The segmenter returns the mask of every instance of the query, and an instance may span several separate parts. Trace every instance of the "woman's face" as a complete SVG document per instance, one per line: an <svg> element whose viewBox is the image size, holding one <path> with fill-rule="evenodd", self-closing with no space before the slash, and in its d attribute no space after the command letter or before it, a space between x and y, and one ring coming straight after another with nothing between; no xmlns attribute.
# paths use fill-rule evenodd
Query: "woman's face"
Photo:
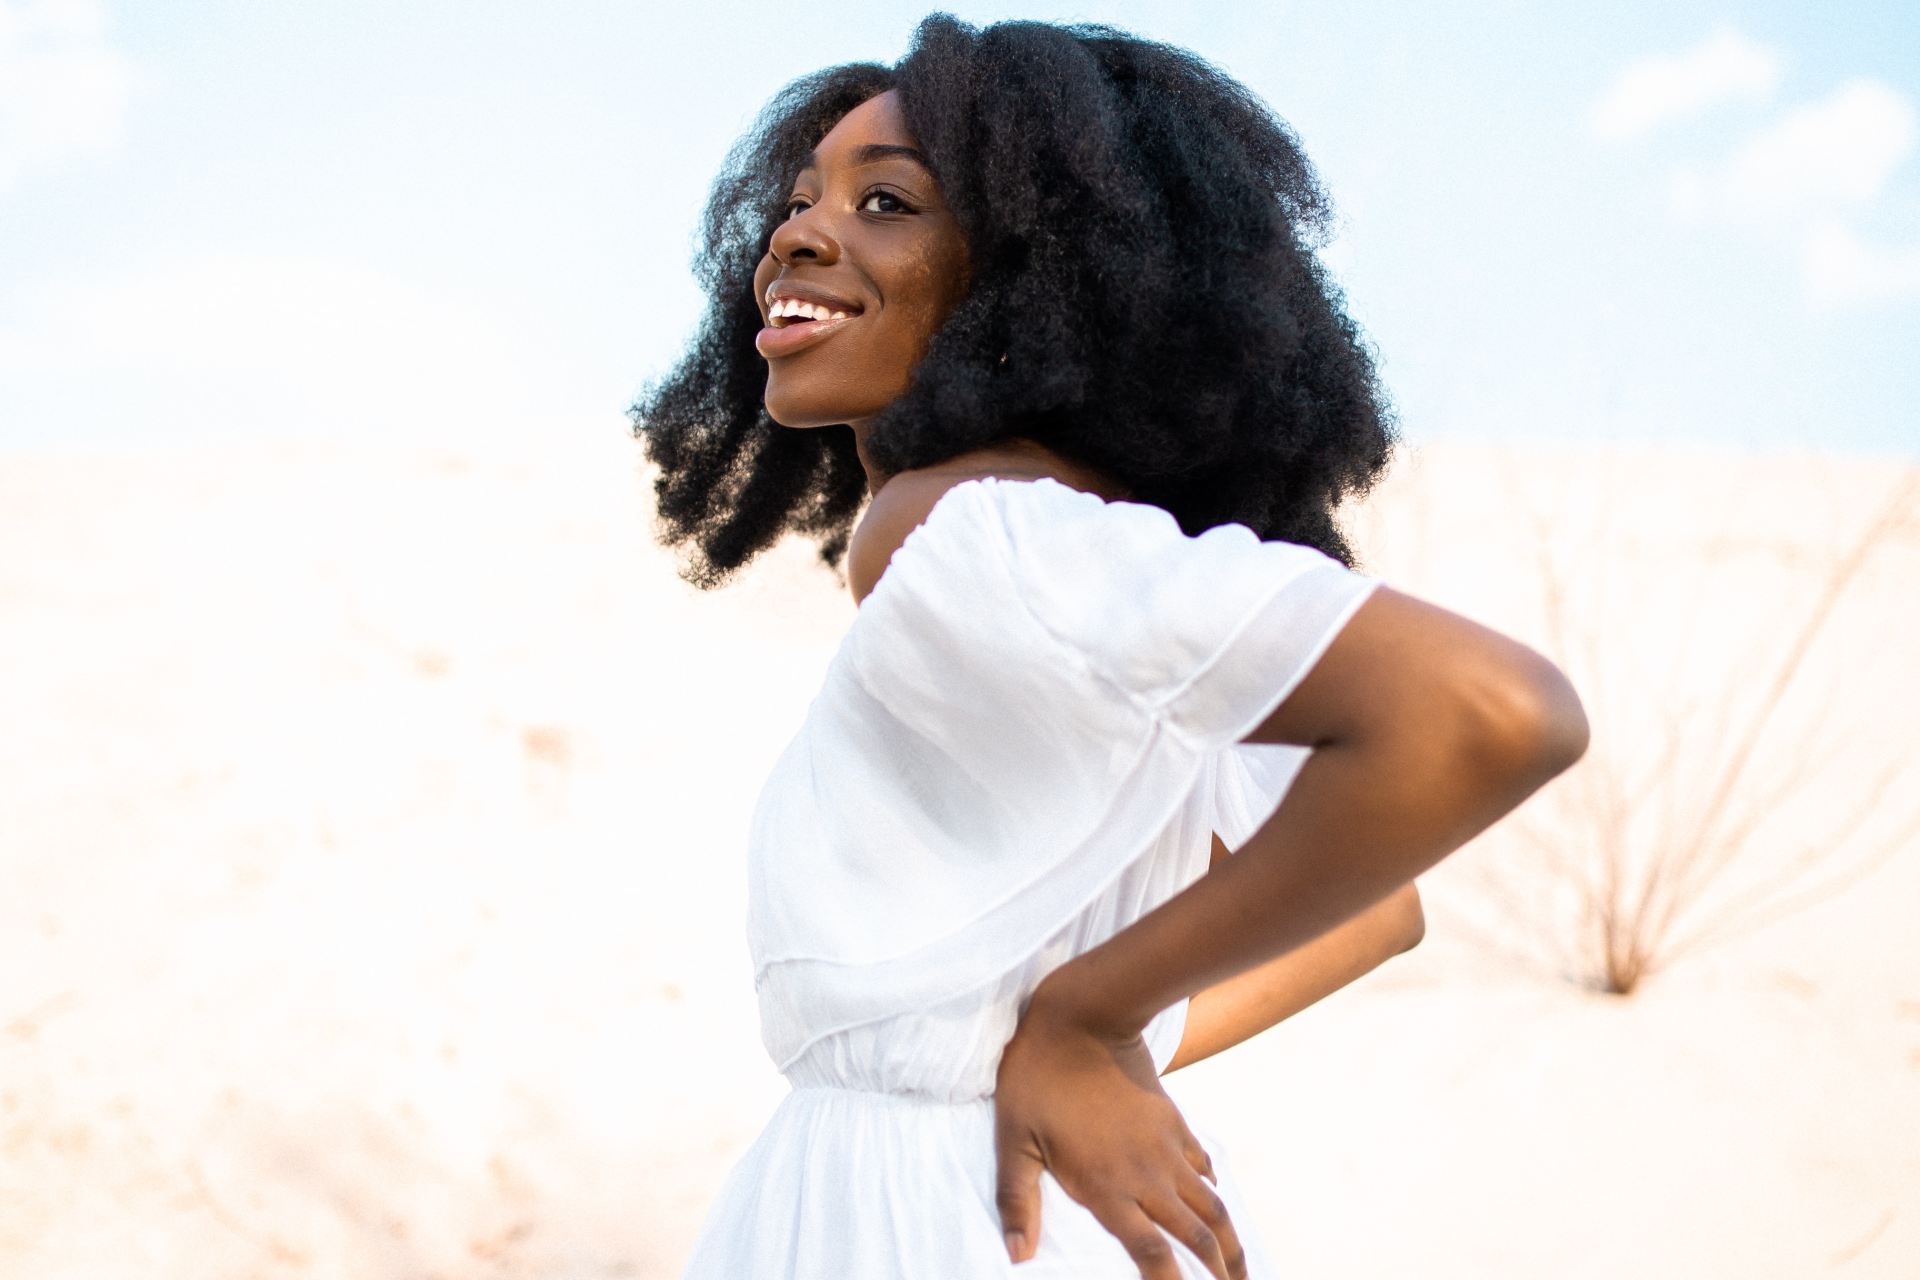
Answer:
<svg viewBox="0 0 1920 1280"><path fill-rule="evenodd" d="M929 340L966 291L966 243L905 125L895 93L887 90L848 112L816 147L811 162L793 177L786 219L776 227L754 275L754 289L765 326L755 344L768 363L765 408L776 422L792 428L857 423L874 415L903 394ZM785 314L795 301L812 305L815 319Z"/></svg>

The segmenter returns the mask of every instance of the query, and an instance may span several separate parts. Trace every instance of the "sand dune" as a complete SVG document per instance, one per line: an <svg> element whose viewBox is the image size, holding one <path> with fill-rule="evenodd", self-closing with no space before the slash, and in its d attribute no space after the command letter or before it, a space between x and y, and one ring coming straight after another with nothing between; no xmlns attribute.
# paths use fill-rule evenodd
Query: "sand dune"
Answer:
<svg viewBox="0 0 1920 1280"><path fill-rule="evenodd" d="M744 940L741 847L753 792L801 714L854 606L803 541L782 546L723 594L694 592L653 543L637 447L617 437L514 455L272 445L226 451L0 458L0 1275L28 1277L673 1277L722 1175L786 1088L759 1049ZM1299 1277L1912 1277L1920 1269L1920 845L1900 824L1920 801L1908 771L1874 794L1877 770L1917 763L1920 506L1865 558L1755 742L1731 805L1752 830L1713 891L1732 901L1809 848L1807 905L1688 954L1621 999L1581 987L1579 915L1553 857L1590 857L1595 807L1674 731L1683 745L1618 820L1629 858L1652 858L1722 774L1834 561L1913 467L1822 457L1752 459L1657 449L1538 454L1434 445L1412 453L1351 524L1371 571L1550 652L1587 694L1596 740L1588 760L1427 878L1428 941L1339 996L1246 1045L1167 1079L1270 1215L1259 1225Z"/></svg>

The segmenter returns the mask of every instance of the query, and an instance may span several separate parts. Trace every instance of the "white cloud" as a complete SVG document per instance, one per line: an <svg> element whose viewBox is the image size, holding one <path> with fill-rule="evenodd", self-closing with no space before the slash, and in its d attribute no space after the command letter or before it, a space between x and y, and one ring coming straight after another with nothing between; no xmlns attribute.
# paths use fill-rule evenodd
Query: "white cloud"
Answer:
<svg viewBox="0 0 1920 1280"><path fill-rule="evenodd" d="M1671 187L1672 210L1684 222L1703 227L1739 227L1783 246L1797 244L1806 299L1820 309L1920 297L1919 250L1872 245L1853 231L1853 220L1874 205L1920 141L1920 112L1906 95L1878 81L1856 77L1822 98L1790 109L1742 143L1726 160L1710 168L1676 174Z"/></svg>
<svg viewBox="0 0 1920 1280"><path fill-rule="evenodd" d="M1807 238L1802 262L1803 278L1809 299L1822 308L1835 308L1846 305L1920 298L1920 245L1897 248L1868 244L1843 223L1826 222L1814 228Z"/></svg>
<svg viewBox="0 0 1920 1280"><path fill-rule="evenodd" d="M16 299L0 338L0 418L59 419L34 423L36 436L84 436L115 422L134 422L155 438L241 438L267 429L334 435L470 436L525 431L541 411L528 375L539 359L501 317L354 263L289 257L224 255L168 263L124 279L70 285L42 298Z"/></svg>
<svg viewBox="0 0 1920 1280"><path fill-rule="evenodd" d="M1669 121L1695 115L1720 102L1743 97L1763 101L1771 96L1781 77L1780 59L1774 51L1750 40L1729 28L1721 27L1697 48L1681 54L1650 57L1628 66L1596 102L1589 114L1589 128L1594 137L1611 141L1638 137Z"/></svg>
<svg viewBox="0 0 1920 1280"><path fill-rule="evenodd" d="M1794 106L1751 134L1719 163L1675 172L1670 184L1670 208L1681 221L1701 227L1742 227L1783 248L1797 244L1805 297L1820 308L1920 297L1920 246L1904 248L1867 243L1853 228L1855 218L1874 204L1920 140L1920 111L1906 94L1882 82L1861 76L1844 82L1821 99ZM1684 53L1646 58L1628 67L1593 105L1587 122L1594 137L1605 140L1628 140L1731 99L1770 100L1781 79L1781 58L1774 50L1722 25L1702 44Z"/></svg>
<svg viewBox="0 0 1920 1280"><path fill-rule="evenodd" d="M1680 174L1674 181L1674 210L1686 219L1770 223L1824 215L1869 204L1880 194L1890 176L1911 153L1920 134L1920 114L1904 94L1876 80L1856 79L1843 84L1824 99L1796 107L1748 139L1724 164L1710 171Z"/></svg>
<svg viewBox="0 0 1920 1280"><path fill-rule="evenodd" d="M12 184L24 173L74 154L105 151L117 144L133 81L129 60L106 45L103 13L95 0L0 0L0 190Z"/></svg>

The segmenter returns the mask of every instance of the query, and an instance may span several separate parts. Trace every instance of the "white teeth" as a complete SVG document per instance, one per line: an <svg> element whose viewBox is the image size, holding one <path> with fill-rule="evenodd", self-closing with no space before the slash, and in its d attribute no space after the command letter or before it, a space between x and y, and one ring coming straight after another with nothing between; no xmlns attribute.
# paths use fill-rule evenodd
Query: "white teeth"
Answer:
<svg viewBox="0 0 1920 1280"><path fill-rule="evenodd" d="M768 312L769 317L782 319L802 316L818 321L847 318L850 312L833 310L826 306L814 304L791 298L781 298L771 305Z"/></svg>

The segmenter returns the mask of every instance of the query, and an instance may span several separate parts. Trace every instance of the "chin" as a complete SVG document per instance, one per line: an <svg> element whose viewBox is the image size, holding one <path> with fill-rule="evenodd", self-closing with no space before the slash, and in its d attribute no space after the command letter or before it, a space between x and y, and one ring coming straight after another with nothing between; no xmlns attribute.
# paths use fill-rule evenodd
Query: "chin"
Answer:
<svg viewBox="0 0 1920 1280"><path fill-rule="evenodd" d="M808 429L843 423L846 418L784 406L777 406L769 400L765 406L768 415L776 425L791 429Z"/></svg>
<svg viewBox="0 0 1920 1280"><path fill-rule="evenodd" d="M868 408L801 402L773 395L763 397L763 405L768 415L776 424L786 428L803 429L842 425L860 418L872 416L882 406Z"/></svg>

